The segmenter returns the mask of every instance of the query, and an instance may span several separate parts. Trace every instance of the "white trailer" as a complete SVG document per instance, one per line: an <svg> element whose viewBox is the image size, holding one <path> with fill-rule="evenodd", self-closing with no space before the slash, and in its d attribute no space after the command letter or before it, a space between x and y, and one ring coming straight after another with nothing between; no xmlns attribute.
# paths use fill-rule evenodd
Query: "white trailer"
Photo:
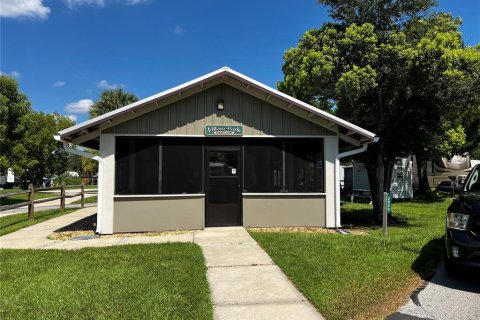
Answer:
<svg viewBox="0 0 480 320"><path fill-rule="evenodd" d="M393 199L409 199L413 198L412 173L412 163L409 158L398 158L394 166L392 175L391 190ZM353 190L368 190L370 189L367 171L363 163L353 163Z"/></svg>

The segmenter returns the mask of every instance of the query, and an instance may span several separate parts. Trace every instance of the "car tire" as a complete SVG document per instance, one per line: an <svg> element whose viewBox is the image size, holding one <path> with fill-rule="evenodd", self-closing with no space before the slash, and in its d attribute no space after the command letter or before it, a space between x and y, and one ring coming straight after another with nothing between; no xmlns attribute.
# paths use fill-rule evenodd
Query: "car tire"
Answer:
<svg viewBox="0 0 480 320"><path fill-rule="evenodd" d="M444 257L443 261L444 265L444 268L446 272L447 275L451 277L458 277L458 269L456 265L450 260L445 256Z"/></svg>

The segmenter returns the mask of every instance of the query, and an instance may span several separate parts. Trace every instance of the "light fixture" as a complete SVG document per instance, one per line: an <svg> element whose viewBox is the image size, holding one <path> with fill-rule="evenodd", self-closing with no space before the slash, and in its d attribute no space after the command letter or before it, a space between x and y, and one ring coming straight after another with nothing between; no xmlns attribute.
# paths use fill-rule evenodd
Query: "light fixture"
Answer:
<svg viewBox="0 0 480 320"><path fill-rule="evenodd" d="M219 110L223 110L224 108L224 100L223 98L219 98L218 100L217 98L217 109Z"/></svg>

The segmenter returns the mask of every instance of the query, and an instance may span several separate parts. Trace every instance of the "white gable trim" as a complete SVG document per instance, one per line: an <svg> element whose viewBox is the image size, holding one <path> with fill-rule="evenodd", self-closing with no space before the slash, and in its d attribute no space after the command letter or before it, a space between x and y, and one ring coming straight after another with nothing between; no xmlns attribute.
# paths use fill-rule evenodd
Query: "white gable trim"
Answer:
<svg viewBox="0 0 480 320"><path fill-rule="evenodd" d="M199 85L213 79L228 76L243 82L248 86L255 87L269 95L274 96L285 101L293 106L309 112L310 114L318 116L334 124L352 131L369 140L375 139L375 134L340 118L335 116L306 103L281 92L257 81L227 67L223 67L215 71L175 87L151 96L121 108L84 122L58 132L62 139L80 131L89 134L89 128L94 127L112 119L133 111L145 105L178 93L185 90Z"/></svg>

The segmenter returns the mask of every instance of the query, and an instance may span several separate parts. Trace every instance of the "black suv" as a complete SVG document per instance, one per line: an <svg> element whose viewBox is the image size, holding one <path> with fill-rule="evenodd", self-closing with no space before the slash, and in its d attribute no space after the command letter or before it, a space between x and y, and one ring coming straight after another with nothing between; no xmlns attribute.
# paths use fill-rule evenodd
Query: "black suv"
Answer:
<svg viewBox="0 0 480 320"><path fill-rule="evenodd" d="M480 164L472 169L460 191L458 198L450 205L447 212L446 225L446 234L445 238L446 246L445 257L444 262L447 273L451 275L456 274L459 269L473 269L480 270Z"/></svg>

